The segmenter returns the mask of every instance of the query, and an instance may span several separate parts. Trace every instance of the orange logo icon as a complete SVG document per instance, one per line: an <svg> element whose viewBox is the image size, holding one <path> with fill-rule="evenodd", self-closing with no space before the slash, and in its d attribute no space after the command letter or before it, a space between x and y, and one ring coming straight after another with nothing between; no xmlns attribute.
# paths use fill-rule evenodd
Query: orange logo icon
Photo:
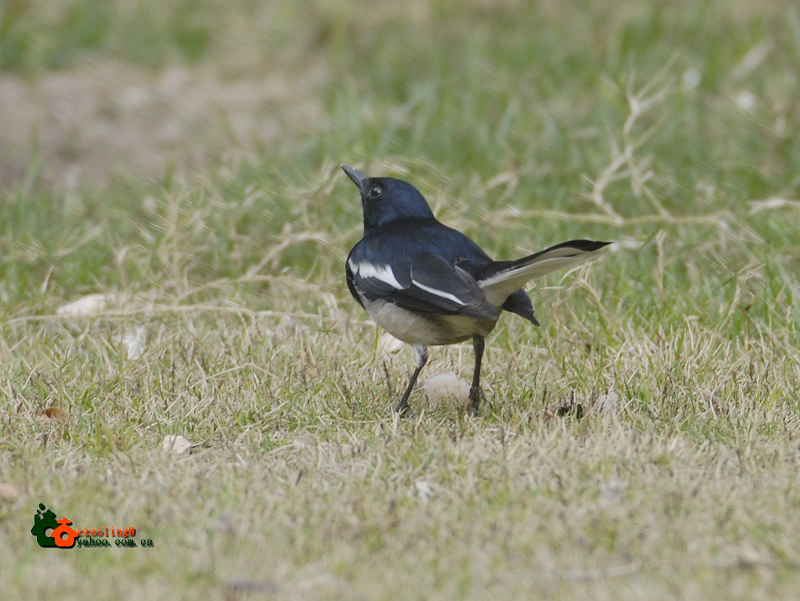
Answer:
<svg viewBox="0 0 800 601"><path fill-rule="evenodd" d="M56 522L60 525L54 529L51 535L55 542L56 546L64 548L68 548L74 546L74 540L78 535L78 533L68 525L72 523L68 518L64 517Z"/></svg>

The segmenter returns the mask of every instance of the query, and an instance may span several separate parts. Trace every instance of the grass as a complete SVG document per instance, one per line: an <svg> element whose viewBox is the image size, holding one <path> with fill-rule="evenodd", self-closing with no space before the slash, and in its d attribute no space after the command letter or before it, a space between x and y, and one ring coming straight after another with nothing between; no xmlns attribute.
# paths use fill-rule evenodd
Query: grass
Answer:
<svg viewBox="0 0 800 601"><path fill-rule="evenodd" d="M31 130L0 132L0 203L0 486L0 556L6 598L425 599L533 598L538 599L793 599L800 584L797 468L800 287L797 279L800 37L798 11L779 2L629 3L402 2L384 6L343 2L59 2L5 3L0 14L0 94L38 94L41 103L7 103ZM509 259L573 237L622 241L598 263L539 282L532 291L541 329L506 316L489 341L484 379L487 401L478 419L468 418L462 406L411 396L420 419L397 419L390 411L413 363L408 350L386 357L377 350L380 333L349 296L343 279L343 258L361 234L357 197L338 164L407 178L419 186L444 221L465 231L497 258ZM42 550L29 533L39 502L82 527L134 527L153 549ZM472 354L468 345L434 349L422 380L450 370L468 379ZM90 294L104 294L105 305L88 317L63 315L58 308ZM161 448L167 435L183 435L193 446L183 454ZM143 338L144 354L131 358L125 336Z"/></svg>

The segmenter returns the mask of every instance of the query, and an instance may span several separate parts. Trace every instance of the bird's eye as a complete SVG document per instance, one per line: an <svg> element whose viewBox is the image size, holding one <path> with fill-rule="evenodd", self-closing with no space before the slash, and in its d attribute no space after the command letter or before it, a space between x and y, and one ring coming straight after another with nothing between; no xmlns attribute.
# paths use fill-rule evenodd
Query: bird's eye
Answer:
<svg viewBox="0 0 800 601"><path fill-rule="evenodd" d="M376 184L371 186L368 193L369 198L374 200L378 198L382 195L382 187Z"/></svg>

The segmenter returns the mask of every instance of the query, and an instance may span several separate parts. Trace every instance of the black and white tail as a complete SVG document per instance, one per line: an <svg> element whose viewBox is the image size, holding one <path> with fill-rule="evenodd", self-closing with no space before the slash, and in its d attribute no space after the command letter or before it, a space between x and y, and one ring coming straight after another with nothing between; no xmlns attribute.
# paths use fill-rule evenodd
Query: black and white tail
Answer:
<svg viewBox="0 0 800 601"><path fill-rule="evenodd" d="M495 263L477 278L479 287L483 289L488 302L497 306L501 305L510 294L522 287L529 280L543 276L560 269L573 266L591 257L594 252L606 246L611 243L585 240L575 240L562 243L518 260Z"/></svg>

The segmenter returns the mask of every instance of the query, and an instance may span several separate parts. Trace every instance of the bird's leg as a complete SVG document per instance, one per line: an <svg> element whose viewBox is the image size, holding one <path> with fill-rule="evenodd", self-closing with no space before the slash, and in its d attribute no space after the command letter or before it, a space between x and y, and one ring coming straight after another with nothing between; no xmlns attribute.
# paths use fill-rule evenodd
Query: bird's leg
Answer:
<svg viewBox="0 0 800 601"><path fill-rule="evenodd" d="M409 412L408 400L419 374L426 363L428 358L427 346L421 344L417 344L413 346L414 353L417 361L417 365L411 377L408 385L401 399L395 408L395 412L403 414Z"/></svg>
<svg viewBox="0 0 800 601"><path fill-rule="evenodd" d="M475 357L475 362L473 375L473 379L469 394L470 404L470 412L473 416L477 415L480 403L481 394L480 379L481 364L485 346L484 338L480 336L473 336L473 345Z"/></svg>

